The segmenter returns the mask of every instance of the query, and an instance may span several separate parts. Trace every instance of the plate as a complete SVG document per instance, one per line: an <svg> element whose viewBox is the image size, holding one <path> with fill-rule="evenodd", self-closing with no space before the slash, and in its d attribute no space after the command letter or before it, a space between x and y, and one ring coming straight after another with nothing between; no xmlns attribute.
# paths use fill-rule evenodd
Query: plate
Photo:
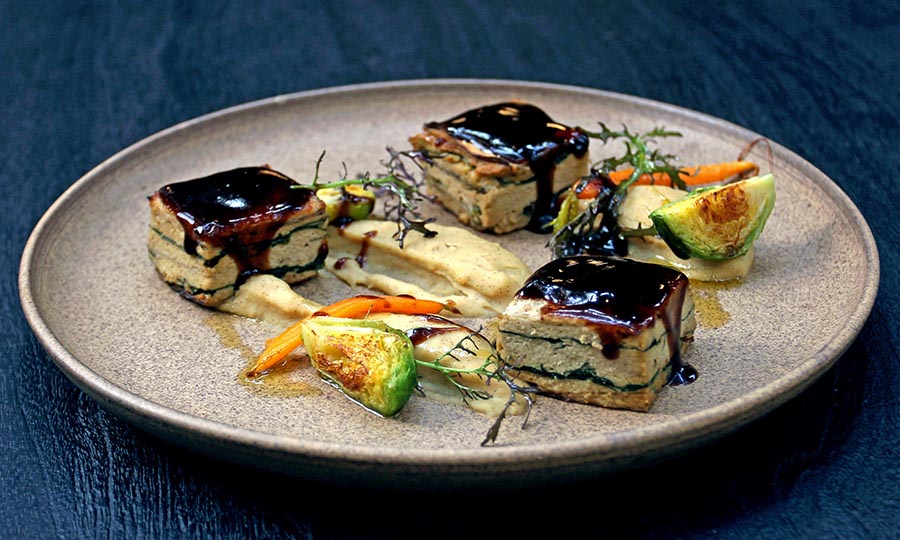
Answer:
<svg viewBox="0 0 900 540"><path fill-rule="evenodd" d="M62 371L105 408L159 437L220 458L320 480L376 486L447 487L564 481L658 460L724 434L768 412L803 390L836 361L860 330L873 305L879 277L878 256L872 234L857 209L836 184L802 158L773 142L771 160L763 151L753 158L777 177L778 202L757 248L753 270L740 286L719 290L715 299L731 318L722 327L701 326L687 359L701 374L694 384L666 389L649 414L610 410L540 398L524 428L519 417L506 421L496 445L480 447L491 420L466 409L414 397L398 417L386 420L367 413L309 373L301 374L302 391L290 395L261 391L238 383L238 374L273 332L257 322L208 311L178 297L159 280L146 254L147 196L164 184L241 166L268 164L296 179L311 179L318 155L328 150L321 176L378 170L388 145L401 149L424 121L447 118L473 107L516 98L537 104L558 121L591 128L598 121L643 132L658 125L684 133L682 138L662 140L665 149L679 155L686 164L733 159L757 134L721 120L667 104L591 89L539 83L480 80L429 80L356 85L281 96L231 108L174 126L121 151L78 180L48 209L28 240L20 267L20 297L32 330ZM523 232L499 240L517 247L531 267L549 259L544 238ZM304 294L319 299L318 280L304 284ZM601 145L591 142L594 159L602 153ZM454 222L438 210L442 221Z"/></svg>

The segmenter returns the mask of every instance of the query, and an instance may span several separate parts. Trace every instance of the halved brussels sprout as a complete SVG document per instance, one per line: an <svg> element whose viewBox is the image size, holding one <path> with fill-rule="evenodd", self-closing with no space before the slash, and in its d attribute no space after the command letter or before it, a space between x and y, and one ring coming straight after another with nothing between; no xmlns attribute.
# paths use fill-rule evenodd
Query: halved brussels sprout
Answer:
<svg viewBox="0 0 900 540"><path fill-rule="evenodd" d="M717 187L697 189L685 197L667 204L652 212L650 216L658 233L676 255L682 258L696 258L710 260L726 260L746 254L755 239L759 236L774 206L775 198L774 175L769 174Z"/></svg>
<svg viewBox="0 0 900 540"><path fill-rule="evenodd" d="M337 188L325 188L317 190L316 194L326 205L326 211L330 223L341 218L356 220L366 219L373 210L376 197L374 193L360 185L353 184Z"/></svg>
<svg viewBox="0 0 900 540"><path fill-rule="evenodd" d="M385 416L391 416L397 413L408 401L416 385L416 367L411 340L404 333L378 321L350 319L320 316L313 317L302 323L301 330L303 341L313 366L328 380L334 383L347 395L368 409Z"/></svg>

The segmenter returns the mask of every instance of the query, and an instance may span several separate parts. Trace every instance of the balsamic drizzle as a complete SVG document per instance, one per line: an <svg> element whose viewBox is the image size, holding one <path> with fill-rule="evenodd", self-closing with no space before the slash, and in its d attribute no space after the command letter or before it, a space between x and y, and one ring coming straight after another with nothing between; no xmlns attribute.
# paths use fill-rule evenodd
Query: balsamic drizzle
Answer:
<svg viewBox="0 0 900 540"><path fill-rule="evenodd" d="M596 198L583 214L567 226L571 230L569 234L563 234L564 228L551 242L555 257L568 257L578 255L602 255L624 257L628 254L628 241L621 233L621 228L618 223L618 208L624 196L616 191L616 186L610 182L608 176L592 170L592 175L578 184L582 189L589 184L596 186L600 191Z"/></svg>
<svg viewBox="0 0 900 540"><path fill-rule="evenodd" d="M248 167L235 169L196 179L166 185L155 194L176 216L185 231L183 248L185 252L196 256L198 244L202 242L219 248L236 262L239 274L237 287L251 275L268 267L268 251L275 234L292 216L305 211L314 194L311 189L296 189L297 184L290 178L267 167Z"/></svg>

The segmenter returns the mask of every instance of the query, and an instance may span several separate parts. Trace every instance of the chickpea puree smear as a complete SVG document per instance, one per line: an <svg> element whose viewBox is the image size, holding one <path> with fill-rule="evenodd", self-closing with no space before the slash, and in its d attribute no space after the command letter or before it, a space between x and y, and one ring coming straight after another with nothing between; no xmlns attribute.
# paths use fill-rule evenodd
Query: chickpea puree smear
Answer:
<svg viewBox="0 0 900 540"><path fill-rule="evenodd" d="M518 257L498 244L484 239L459 227L430 224L429 227L439 233L431 239L420 235L408 235L402 249L393 237L398 225L389 221L359 220L340 228L330 228L328 235L329 252L324 268L352 286L363 286L393 295L407 294L419 298L453 304L463 317L487 317L501 313L531 272Z"/></svg>

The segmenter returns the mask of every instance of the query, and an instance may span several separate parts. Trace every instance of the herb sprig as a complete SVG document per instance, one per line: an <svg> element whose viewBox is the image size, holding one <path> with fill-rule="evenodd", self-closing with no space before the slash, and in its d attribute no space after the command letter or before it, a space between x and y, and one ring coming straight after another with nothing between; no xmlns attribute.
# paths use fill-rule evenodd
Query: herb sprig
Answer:
<svg viewBox="0 0 900 540"><path fill-rule="evenodd" d="M616 191L623 194L629 186L646 174L662 173L667 175L671 179L672 185L681 189L685 189L685 183L679 176L679 169L670 163L678 158L674 155L662 153L658 148L651 149L650 144L655 142L655 138L681 137L681 133L667 130L663 127L657 127L643 134L632 133L624 124L621 131L612 131L604 123L600 122L601 131L593 132L578 128L587 136L601 140L605 145L608 141L619 139L623 140L626 150L622 156L606 158L592 166L592 175L606 175L624 165L628 165L634 169L631 176L617 187Z"/></svg>
<svg viewBox="0 0 900 540"><path fill-rule="evenodd" d="M385 218L396 222L398 228L394 236L401 248L408 233L415 231L428 238L436 236L437 232L426 226L435 221L434 218L423 219L418 207L420 202L425 201L434 202L434 197L423 194L421 190L423 182L422 175L411 172L408 162L413 163L421 173L422 166L416 161L420 156L417 152L397 151L388 147L389 159L381 164L387 169L383 175L373 177L369 172L350 179L345 166L340 180L329 182L319 182L319 170L326 153L324 150L316 162L314 178L311 184L302 186L315 190L330 188L341 188L352 185L359 185L374 190L379 193L388 195L388 199L384 201L384 210Z"/></svg>
<svg viewBox="0 0 900 540"><path fill-rule="evenodd" d="M461 356L478 357L480 348L474 337L481 336L476 332L472 332L460 340L455 346L433 361L416 360L417 364L437 371L444 375L450 384L459 391L464 402L468 403L472 400L487 400L493 396L487 391L467 385L462 380L463 376L472 375L483 381L486 387L496 380L498 384L504 384L510 389L510 396L480 445L485 446L496 441L502 423L511 408L521 398L526 402L526 415L522 425L523 429L527 423L533 403L532 393L537 391L535 387L519 385L509 373L509 367L501 358L494 344L482 338L491 349L478 367L471 368L455 367L442 364L443 360L449 358L458 362L462 360Z"/></svg>

